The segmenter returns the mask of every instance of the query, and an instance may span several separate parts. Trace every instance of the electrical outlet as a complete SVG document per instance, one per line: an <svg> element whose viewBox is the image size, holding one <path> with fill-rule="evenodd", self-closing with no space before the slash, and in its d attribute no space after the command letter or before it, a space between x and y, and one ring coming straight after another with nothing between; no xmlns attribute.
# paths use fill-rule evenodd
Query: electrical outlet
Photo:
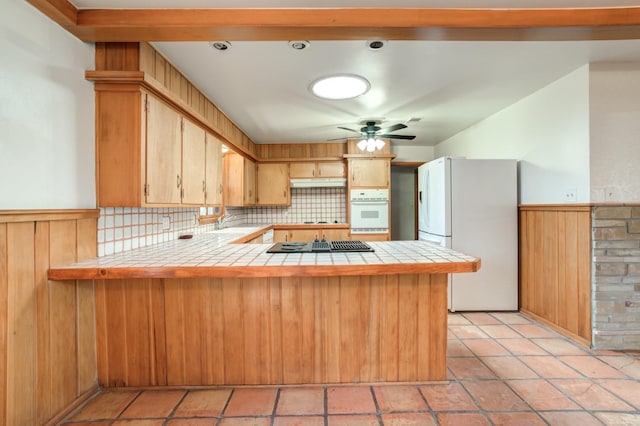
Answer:
<svg viewBox="0 0 640 426"><path fill-rule="evenodd" d="M566 189L564 193L563 198L565 202L576 202L577 200L577 188L573 187L575 188L570 188Z"/></svg>
<svg viewBox="0 0 640 426"><path fill-rule="evenodd" d="M171 226L171 224L170 217L166 215L164 216L162 216L162 229L165 230L170 230Z"/></svg>

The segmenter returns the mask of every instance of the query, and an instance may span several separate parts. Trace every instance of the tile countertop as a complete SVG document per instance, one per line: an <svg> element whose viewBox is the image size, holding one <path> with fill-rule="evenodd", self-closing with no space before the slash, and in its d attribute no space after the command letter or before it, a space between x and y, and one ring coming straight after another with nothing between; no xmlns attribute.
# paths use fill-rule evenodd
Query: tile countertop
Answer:
<svg viewBox="0 0 640 426"><path fill-rule="evenodd" d="M357 275L401 274L476 272L480 267L480 259L422 241L401 241L367 242L376 252L343 253L304 253L270 254L265 252L272 244L233 244L233 242L269 229L268 225L247 225L196 235L192 239L176 240L67 265L51 266L48 276L50 280L145 278L250 277L326 276Z"/></svg>

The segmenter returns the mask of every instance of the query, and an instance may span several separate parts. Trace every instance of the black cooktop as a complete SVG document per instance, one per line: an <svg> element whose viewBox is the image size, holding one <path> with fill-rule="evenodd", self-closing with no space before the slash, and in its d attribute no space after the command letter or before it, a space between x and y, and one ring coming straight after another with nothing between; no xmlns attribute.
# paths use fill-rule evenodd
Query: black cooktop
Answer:
<svg viewBox="0 0 640 426"><path fill-rule="evenodd" d="M317 240L312 242L280 242L275 244L267 250L267 253L311 253L334 252L372 252L375 250L364 242L357 240L345 240L329 241L325 240L319 241Z"/></svg>

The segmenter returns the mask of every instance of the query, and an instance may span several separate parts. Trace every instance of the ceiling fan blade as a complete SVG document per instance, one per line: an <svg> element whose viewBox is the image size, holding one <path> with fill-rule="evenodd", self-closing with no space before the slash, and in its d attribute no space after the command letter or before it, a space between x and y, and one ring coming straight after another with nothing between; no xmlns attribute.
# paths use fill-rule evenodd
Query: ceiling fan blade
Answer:
<svg viewBox="0 0 640 426"><path fill-rule="evenodd" d="M411 140L415 139L416 136L414 135L400 135L388 134L384 134L382 135L378 135L379 138L401 139L407 140Z"/></svg>
<svg viewBox="0 0 640 426"><path fill-rule="evenodd" d="M359 131L344 127L339 126L336 128L349 131L360 134L361 132Z"/></svg>
<svg viewBox="0 0 640 426"><path fill-rule="evenodd" d="M399 123L385 128L383 128L379 131L386 133L393 132L397 130L403 129L407 127L405 124Z"/></svg>
<svg viewBox="0 0 640 426"><path fill-rule="evenodd" d="M334 141L341 140L343 141L349 138L344 137L341 137L339 138L328 139L327 141Z"/></svg>

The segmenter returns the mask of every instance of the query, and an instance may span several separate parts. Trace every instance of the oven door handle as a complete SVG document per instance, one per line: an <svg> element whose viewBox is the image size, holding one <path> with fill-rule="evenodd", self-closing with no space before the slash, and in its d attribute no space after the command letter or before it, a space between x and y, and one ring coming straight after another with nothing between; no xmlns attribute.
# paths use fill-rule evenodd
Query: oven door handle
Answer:
<svg viewBox="0 0 640 426"><path fill-rule="evenodd" d="M384 200L368 201L364 201L360 200L356 201L352 200L351 202L352 204L361 205L384 205L388 204L388 201Z"/></svg>

